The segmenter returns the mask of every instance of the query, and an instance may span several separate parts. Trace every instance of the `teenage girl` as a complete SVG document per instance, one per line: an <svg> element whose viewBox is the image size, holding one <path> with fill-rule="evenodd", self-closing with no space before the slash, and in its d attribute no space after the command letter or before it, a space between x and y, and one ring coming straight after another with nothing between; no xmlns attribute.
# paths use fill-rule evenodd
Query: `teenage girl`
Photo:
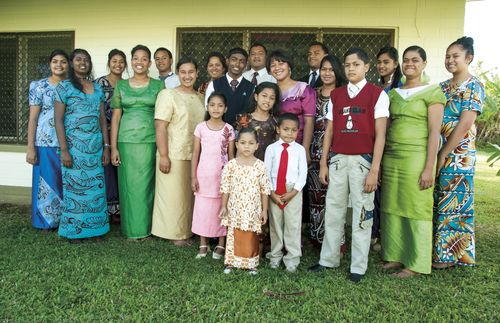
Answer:
<svg viewBox="0 0 500 323"><path fill-rule="evenodd" d="M221 206L220 182L222 170L229 160L234 158L234 130L232 126L224 122L223 117L227 109L226 98L222 93L214 92L208 97L207 112L204 121L196 126L194 133L191 174L191 185L195 195L195 201L193 213L192 232L200 236L200 245L197 259L206 257L209 251L208 238L219 238L218 243L212 255L213 259L222 259L225 248L226 229L218 216Z"/></svg>
<svg viewBox="0 0 500 323"><path fill-rule="evenodd" d="M393 47L388 46L380 49L377 55L377 62L376 66L380 77L379 82L380 86L387 92L393 88L397 88L402 86L402 74L398 58L398 53L397 49Z"/></svg>

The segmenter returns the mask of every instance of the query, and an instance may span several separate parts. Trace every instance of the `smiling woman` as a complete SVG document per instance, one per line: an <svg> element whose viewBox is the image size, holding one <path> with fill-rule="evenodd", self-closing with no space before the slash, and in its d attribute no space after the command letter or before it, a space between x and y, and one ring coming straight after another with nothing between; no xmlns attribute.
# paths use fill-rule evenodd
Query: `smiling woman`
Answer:
<svg viewBox="0 0 500 323"><path fill-rule="evenodd" d="M197 124L202 121L205 113L203 105L203 98L193 87L198 76L198 67L196 62L189 58L181 58L176 66L181 85L173 89L166 89L160 92L156 104L155 115L156 141L157 147L156 166L159 171L156 175L155 195L152 230L152 235L171 240L178 246L184 246L193 243L188 239L192 236L191 227L193 208L193 194L191 188L191 162L194 130Z"/></svg>

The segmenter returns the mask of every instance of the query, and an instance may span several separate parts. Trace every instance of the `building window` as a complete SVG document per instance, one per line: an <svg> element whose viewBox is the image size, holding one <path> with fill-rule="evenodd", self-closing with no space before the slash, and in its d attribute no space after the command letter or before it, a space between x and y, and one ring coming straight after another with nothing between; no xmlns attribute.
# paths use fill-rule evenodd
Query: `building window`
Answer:
<svg viewBox="0 0 500 323"><path fill-rule="evenodd" d="M16 144L27 143L27 126L29 114L28 92L30 81L50 76L50 72L47 60L53 49L63 49L69 53L74 47L74 32L42 32L38 33L0 33L0 143L7 143Z"/></svg>
<svg viewBox="0 0 500 323"><path fill-rule="evenodd" d="M375 55L381 47L394 44L395 30L391 29L304 28L177 28L177 57L184 55L193 57L199 64L199 75L198 84L208 81L208 77L205 64L208 53L215 51L221 51L225 56L232 47L242 47L248 50L252 43L257 42L264 44L269 52L276 49L284 49L292 57L295 66L291 76L297 79L307 74L309 70L306 60L308 44L314 41L321 41L329 48L330 52L342 59L344 53L351 47L360 47L366 50L371 60L371 67L366 78L374 83L377 79L377 73L375 67L376 59Z"/></svg>

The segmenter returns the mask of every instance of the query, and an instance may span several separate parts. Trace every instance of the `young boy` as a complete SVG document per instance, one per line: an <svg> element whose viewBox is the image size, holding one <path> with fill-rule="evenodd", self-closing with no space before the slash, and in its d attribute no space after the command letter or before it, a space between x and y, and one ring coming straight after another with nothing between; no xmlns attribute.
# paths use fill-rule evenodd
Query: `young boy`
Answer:
<svg viewBox="0 0 500 323"><path fill-rule="evenodd" d="M352 221L352 240L350 276L351 281L358 282L363 278L367 268L371 234L371 228L373 223L374 195L377 185L380 167L385 141L386 122L389 115L389 98L382 89L366 81L365 76L369 68L368 57L365 51L359 48L351 48L344 56L344 66L349 85L337 88L332 92L327 115L328 123L323 142L323 151L334 153L327 165L328 153L323 154L320 161L320 181L325 184L329 184L325 204L325 234L320 256L320 263L308 269L313 273L340 266L340 246L344 231L348 201L350 196L353 210Z"/></svg>
<svg viewBox="0 0 500 323"><path fill-rule="evenodd" d="M271 250L269 256L271 268L277 269L282 259L288 272L295 272L300 262L301 250L302 195L301 191L306 182L307 174L307 165L306 152L303 146L295 142L299 127L299 121L296 115L289 113L285 113L278 117L278 125L277 132L280 139L267 147L264 160L272 185L269 222L270 226ZM287 254L282 253L284 247Z"/></svg>

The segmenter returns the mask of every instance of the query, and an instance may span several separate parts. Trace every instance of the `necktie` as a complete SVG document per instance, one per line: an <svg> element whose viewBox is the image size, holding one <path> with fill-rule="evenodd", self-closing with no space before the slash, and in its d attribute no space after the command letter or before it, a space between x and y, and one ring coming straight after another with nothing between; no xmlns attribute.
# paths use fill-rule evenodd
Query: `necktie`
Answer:
<svg viewBox="0 0 500 323"><path fill-rule="evenodd" d="M349 91L350 97L353 98L357 95L359 91L357 87L358 86L353 85L348 87Z"/></svg>
<svg viewBox="0 0 500 323"><path fill-rule="evenodd" d="M257 85L257 77L259 74L258 72L254 72L253 75L253 79L252 77L251 83L255 85L256 87Z"/></svg>
<svg viewBox="0 0 500 323"><path fill-rule="evenodd" d="M277 183L276 194L281 195L286 193L286 178L288 162L288 153L287 149L290 145L287 143L283 143L282 146L283 146L283 150L281 154L280 162L278 170ZM279 206L283 209L286 205L286 203L284 204L280 204Z"/></svg>
<svg viewBox="0 0 500 323"><path fill-rule="evenodd" d="M238 81L233 79L232 81L231 79L230 85L233 92L235 92L239 82Z"/></svg>
<svg viewBox="0 0 500 323"><path fill-rule="evenodd" d="M311 73L311 79L309 85L314 88L314 86L316 82L317 78L316 75L317 77L317 72L315 71Z"/></svg>

